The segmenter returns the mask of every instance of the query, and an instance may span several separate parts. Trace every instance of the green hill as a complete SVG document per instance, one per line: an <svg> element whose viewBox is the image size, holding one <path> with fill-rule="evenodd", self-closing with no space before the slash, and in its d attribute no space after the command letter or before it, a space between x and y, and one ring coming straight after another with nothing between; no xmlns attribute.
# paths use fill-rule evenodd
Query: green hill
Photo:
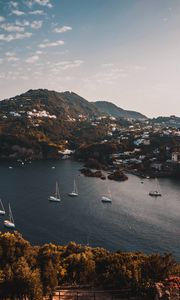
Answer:
<svg viewBox="0 0 180 300"><path fill-rule="evenodd" d="M147 117L138 112L135 111L125 110L121 108L110 102L104 101L96 101L94 104L100 111L117 118L118 117L124 118L137 119L146 119Z"/></svg>
<svg viewBox="0 0 180 300"><path fill-rule="evenodd" d="M0 159L10 159L14 160L19 159L38 159L59 158L59 151L68 148L75 149L84 143L89 144L101 141L106 137L109 129L108 125L110 121L104 119L92 124L105 114L107 115L121 116L114 113L122 110L109 102L107 107L111 107L111 114L103 110L101 106L96 103L92 103L72 92L63 92L61 93L44 89L38 89L36 90L30 90L25 93L16 96L12 98L0 101ZM136 113L138 117L140 115Z"/></svg>

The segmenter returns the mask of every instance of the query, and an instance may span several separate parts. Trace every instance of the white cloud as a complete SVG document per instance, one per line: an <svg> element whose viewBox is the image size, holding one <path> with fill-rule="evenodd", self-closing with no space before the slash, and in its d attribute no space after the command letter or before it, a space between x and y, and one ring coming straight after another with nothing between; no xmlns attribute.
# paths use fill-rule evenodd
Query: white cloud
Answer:
<svg viewBox="0 0 180 300"><path fill-rule="evenodd" d="M43 43L39 45L40 48L55 47L59 46L64 45L64 41L60 40L53 42L49 42Z"/></svg>
<svg viewBox="0 0 180 300"><path fill-rule="evenodd" d="M39 56L38 55L34 55L26 59L26 62L29 63L34 63L38 61L39 60Z"/></svg>
<svg viewBox="0 0 180 300"><path fill-rule="evenodd" d="M51 70L55 73L57 73L61 70L65 70L79 67L85 62L82 60L76 60L72 61L63 61L53 64L53 69Z"/></svg>
<svg viewBox="0 0 180 300"><path fill-rule="evenodd" d="M0 73L0 77L1 79L10 80L17 80L17 79L20 74L18 71L9 71L6 73Z"/></svg>
<svg viewBox="0 0 180 300"><path fill-rule="evenodd" d="M23 26L29 26L30 24L30 22L26 20L20 21L16 20L15 23L18 27L19 26L25 27Z"/></svg>
<svg viewBox="0 0 180 300"><path fill-rule="evenodd" d="M53 65L58 66L62 66L66 65L70 63L70 61L63 61L56 63ZM49 63L50 65L50 62Z"/></svg>
<svg viewBox="0 0 180 300"><path fill-rule="evenodd" d="M50 0L34 0L35 3L41 5L42 6L46 6L50 8L52 8L53 7L51 3L50 4Z"/></svg>
<svg viewBox="0 0 180 300"><path fill-rule="evenodd" d="M34 29L38 29L42 27L43 21L41 20L37 21L33 21L30 25L30 27Z"/></svg>
<svg viewBox="0 0 180 300"><path fill-rule="evenodd" d="M15 62L19 61L19 58L17 57L11 56L13 57L9 57L7 58L8 62Z"/></svg>
<svg viewBox="0 0 180 300"><path fill-rule="evenodd" d="M95 82L101 85L108 84L113 84L118 80L121 78L125 78L129 75L128 74L126 69L117 67L118 68L113 67L115 68L106 68L102 71L100 71L94 74L90 80Z"/></svg>
<svg viewBox="0 0 180 300"><path fill-rule="evenodd" d="M54 32L58 33L62 33L72 30L72 27L68 26L62 26L64 27L56 28L55 27Z"/></svg>
<svg viewBox="0 0 180 300"><path fill-rule="evenodd" d="M44 13L44 11L40 10L33 10L35 11L30 11L29 14L32 15L43 15Z"/></svg>
<svg viewBox="0 0 180 300"><path fill-rule="evenodd" d="M7 57L11 57L16 56L16 53L14 52L6 52L5 54Z"/></svg>
<svg viewBox="0 0 180 300"><path fill-rule="evenodd" d="M0 22L3 22L5 19L3 16L0 16Z"/></svg>
<svg viewBox="0 0 180 300"><path fill-rule="evenodd" d="M14 52L6 52L5 54L7 58L7 61L10 62L16 62L20 60L17 56L16 58L16 53Z"/></svg>
<svg viewBox="0 0 180 300"><path fill-rule="evenodd" d="M25 27L29 26L30 27L33 29L38 29L42 27L43 22L42 20L34 21L30 23L30 22L26 20L20 21L16 20L15 23L16 24L8 24L10 23L5 24L1 24L0 27L1 28L6 31L9 32L18 32L20 33L25 31Z"/></svg>
<svg viewBox="0 0 180 300"><path fill-rule="evenodd" d="M18 6L18 3L14 1L10 1L10 5L15 8L19 7Z"/></svg>
<svg viewBox="0 0 180 300"><path fill-rule="evenodd" d="M31 34L33 33L27 32L23 33L17 33L13 35L13 34L6 35L4 34L0 34L0 41L10 42L14 40L21 40L25 38L29 38L33 35Z"/></svg>
<svg viewBox="0 0 180 300"><path fill-rule="evenodd" d="M43 51L38 50L37 49L36 54L40 55L44 53Z"/></svg>
<svg viewBox="0 0 180 300"><path fill-rule="evenodd" d="M4 63L3 62L3 59L1 57L0 59L0 64Z"/></svg>
<svg viewBox="0 0 180 300"><path fill-rule="evenodd" d="M25 4L29 7L31 8L34 4L39 4L37 5L45 6L49 8L51 8L54 6L52 5L50 0L28 0L30 1L26 1Z"/></svg>
<svg viewBox="0 0 180 300"><path fill-rule="evenodd" d="M26 5L30 8L33 6L33 1L29 0L30 1L25 0L24 3Z"/></svg>
<svg viewBox="0 0 180 300"><path fill-rule="evenodd" d="M75 60L71 62L66 64L62 67L63 70L67 70L68 69L80 67L84 62L83 60Z"/></svg>
<svg viewBox="0 0 180 300"><path fill-rule="evenodd" d="M25 13L23 11L17 10L13 10L12 13L18 16L24 15Z"/></svg>
<svg viewBox="0 0 180 300"><path fill-rule="evenodd" d="M6 31L9 32L24 32L24 28L19 26L7 23L8 24L4 24L0 25L0 29L1 28Z"/></svg>

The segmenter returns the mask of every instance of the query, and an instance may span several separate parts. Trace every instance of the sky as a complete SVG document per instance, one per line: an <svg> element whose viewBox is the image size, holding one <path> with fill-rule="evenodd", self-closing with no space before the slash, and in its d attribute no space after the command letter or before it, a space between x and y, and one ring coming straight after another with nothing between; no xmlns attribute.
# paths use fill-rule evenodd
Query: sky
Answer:
<svg viewBox="0 0 180 300"><path fill-rule="evenodd" d="M0 0L0 99L12 97L30 89L45 88L58 91L73 91L90 101L103 100L110 101L123 108L139 111L150 117L161 115L175 115L180 116L180 0L11 0Z"/></svg>

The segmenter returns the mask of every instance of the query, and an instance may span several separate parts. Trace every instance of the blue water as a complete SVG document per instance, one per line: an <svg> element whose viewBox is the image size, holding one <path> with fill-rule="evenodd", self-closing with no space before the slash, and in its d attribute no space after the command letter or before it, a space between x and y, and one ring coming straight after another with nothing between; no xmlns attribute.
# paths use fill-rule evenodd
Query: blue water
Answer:
<svg viewBox="0 0 180 300"><path fill-rule="evenodd" d="M46 162L34 162L23 165L16 163L12 164L6 163L0 163L0 195L7 211L10 202L17 230L22 233L23 237L34 244L40 244L48 242L55 242L61 244L65 244L71 241L84 244L88 243L92 246L100 246L112 250L143 251L147 253L158 252L172 252L179 261L180 259L180 185L178 180L163 179L159 180L160 188L163 196L159 198L153 198L148 195L149 191L156 187L154 179L145 179L143 185L138 177L129 174L129 180L125 182L121 182L109 181L113 200L112 204L103 204L101 201L101 196L107 193L107 182L100 179L81 176L79 170L82 166L80 163L67 160L66 161ZM61 203L52 203L48 201L48 197L54 193L56 180L58 181L62 200ZM79 198L71 198L66 194L72 191L73 181L75 177L78 186L79 194ZM4 232L3 221L4 217L0 216L0 230ZM9 169L10 164L13 168ZM55 165L55 169L51 168Z"/></svg>

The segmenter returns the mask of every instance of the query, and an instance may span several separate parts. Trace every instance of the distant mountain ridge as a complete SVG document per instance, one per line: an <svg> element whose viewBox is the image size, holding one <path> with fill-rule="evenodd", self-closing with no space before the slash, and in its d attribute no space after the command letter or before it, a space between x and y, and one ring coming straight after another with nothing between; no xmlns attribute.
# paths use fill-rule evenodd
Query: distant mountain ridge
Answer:
<svg viewBox="0 0 180 300"><path fill-rule="evenodd" d="M97 101L93 103L95 104L95 105L100 111L117 118L118 117L128 118L137 119L145 119L148 118L144 115L140 113L135 111L125 110L121 108L110 102L106 101Z"/></svg>
<svg viewBox="0 0 180 300"><path fill-rule="evenodd" d="M138 112L134 111L125 110L121 108L110 102L102 101L90 102L73 92L65 91L67 92L61 92L51 91L46 89L42 89L32 90L32 89L22 94L5 100L0 101L0 109L4 111L11 109L16 111L21 109L21 107L26 107L30 109L37 108L38 104L42 107L46 107L50 113L60 117L61 116L64 120L68 116L75 118L79 115L83 115L90 118L100 116L105 114L110 116L137 119L146 119L146 116Z"/></svg>

